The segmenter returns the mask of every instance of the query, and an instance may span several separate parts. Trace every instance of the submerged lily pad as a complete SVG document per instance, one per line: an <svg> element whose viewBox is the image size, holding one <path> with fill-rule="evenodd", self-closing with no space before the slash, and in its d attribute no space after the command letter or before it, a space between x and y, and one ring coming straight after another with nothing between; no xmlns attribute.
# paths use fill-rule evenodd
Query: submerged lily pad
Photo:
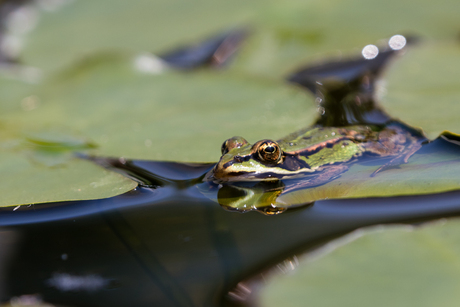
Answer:
<svg viewBox="0 0 460 307"><path fill-rule="evenodd" d="M321 257L307 256L301 260L297 269L285 275L273 275L260 292L260 305L265 307L278 306L343 306L457 306L460 296L457 290L460 283L458 268L460 264L460 247L458 237L460 230L460 221L456 219L443 223L436 223L419 228L407 227L384 227L385 231L379 231L383 228L361 230L329 244L326 249L332 252ZM342 246L344 242L357 237L355 241Z"/></svg>

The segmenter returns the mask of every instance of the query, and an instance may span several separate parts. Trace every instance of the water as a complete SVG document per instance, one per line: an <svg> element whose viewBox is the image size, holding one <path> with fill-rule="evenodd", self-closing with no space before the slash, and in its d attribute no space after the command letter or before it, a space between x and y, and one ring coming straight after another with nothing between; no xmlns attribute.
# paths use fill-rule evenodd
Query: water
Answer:
<svg viewBox="0 0 460 307"><path fill-rule="evenodd" d="M286 210L281 214L265 215L258 212L239 213L230 210L223 200L246 195L248 190L233 190L227 186L215 186L215 194L209 195L203 187L203 177L213 168L213 164L192 164L95 158L94 162L122 173L139 182L138 188L123 195L100 200L39 204L14 208L0 208L0 297L4 302L15 296L35 295L50 303L73 306L235 306L245 302L232 300L228 294L238 283L295 254L307 251L333 239L361 227L385 223L417 223L436 218L460 215L460 190L426 195L321 200ZM383 67L396 51L382 52L373 61L355 60L306 69L308 78L310 70L327 77L315 77L321 84L312 88L320 99L318 104L324 109L315 125L322 126L360 124L384 125L392 119L373 100L374 82ZM454 164L458 155L458 136L447 134L421 148L415 156L436 158L441 153L449 156ZM262 192L284 188L290 183L282 181L258 186ZM362 161L356 164L371 165L375 162ZM447 162L439 160L436 165L440 167ZM331 91L331 83L336 90Z"/></svg>
<svg viewBox="0 0 460 307"><path fill-rule="evenodd" d="M17 210L5 207L1 212L2 254L10 253L9 260L2 260L0 271L4 279L3 298L27 294L40 294L46 302L76 306L149 306L153 304L163 306L216 306L238 282L295 253L301 252L360 227L382 223L411 222L460 214L460 192L451 192L433 195L385 198L317 201L313 206L291 210L277 216L267 216L254 212L242 214L225 211L219 205L205 197L192 186L182 189L165 187L161 189L140 188L124 195L105 200L48 204ZM93 275L107 282L104 287L92 289L61 290L49 284L60 274L68 274L76 279Z"/></svg>

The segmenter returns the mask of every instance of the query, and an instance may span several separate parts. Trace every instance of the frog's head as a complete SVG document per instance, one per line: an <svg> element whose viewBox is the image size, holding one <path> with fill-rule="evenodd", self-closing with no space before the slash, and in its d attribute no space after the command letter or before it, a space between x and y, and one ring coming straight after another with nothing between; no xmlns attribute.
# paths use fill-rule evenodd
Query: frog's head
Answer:
<svg viewBox="0 0 460 307"><path fill-rule="evenodd" d="M243 137L234 137L225 141L222 146L222 156L219 161L211 172L209 179L219 182L244 181L250 181L273 180L289 177L298 173L300 168L301 170L309 167L291 155L284 152L277 142L270 140L261 140L252 145L247 142Z"/></svg>

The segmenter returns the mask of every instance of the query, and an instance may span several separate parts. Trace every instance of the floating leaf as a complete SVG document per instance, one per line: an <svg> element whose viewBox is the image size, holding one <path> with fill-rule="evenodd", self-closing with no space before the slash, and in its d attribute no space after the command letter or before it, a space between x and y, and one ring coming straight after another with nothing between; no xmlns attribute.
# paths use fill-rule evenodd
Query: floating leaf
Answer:
<svg viewBox="0 0 460 307"><path fill-rule="evenodd" d="M74 158L69 161L67 156L64 163L58 166L50 167L41 163L37 163L37 160L31 159L25 153L13 151L4 151L0 151L0 173L4 175L0 185L0 192L2 196L0 202L0 206L10 206L24 204L31 204L69 200L96 199L109 197L126 192L134 188L138 184L118 174L103 169L90 162Z"/></svg>
<svg viewBox="0 0 460 307"><path fill-rule="evenodd" d="M265 307L278 306L340 306L344 307L379 306L457 306L460 298L457 289L460 282L458 271L460 264L460 247L458 237L460 230L460 221L456 219L443 223L436 223L419 228L407 227L390 227L365 230L360 230L343 239L330 243L325 250L333 250L322 257L307 256L301 260L298 268L289 274L272 276L260 292L260 305ZM342 242L347 242L352 238L358 238L344 246Z"/></svg>
<svg viewBox="0 0 460 307"><path fill-rule="evenodd" d="M458 35L458 18L454 12L460 10L460 3L453 0L442 0L438 2L421 1L382 1L374 0L370 1L362 0L342 1L338 0L322 1L308 1L294 0L273 3L265 5L259 11L253 23L257 31L250 37L235 64L235 69L246 72L272 76L276 78L284 77L298 69L298 65L316 62L321 62L326 58L336 57L340 58L361 53L362 48L369 44L375 44L382 47L387 47L387 41L380 41L396 34L412 35L419 36L423 39L456 39Z"/></svg>
<svg viewBox="0 0 460 307"><path fill-rule="evenodd" d="M253 140L268 137L277 138L311 122L316 114L313 99L301 90L280 82L217 71L199 71L192 74L169 72L158 75L149 75L135 70L130 57L102 55L88 60L63 74L42 86L35 94L43 102L40 107L29 112L16 112L2 118L6 126L18 126L23 133L64 130L90 138L98 147L93 153L98 155L139 159L200 162L205 161L213 162L219 160L221 143L226 139L239 134Z"/></svg>
<svg viewBox="0 0 460 307"><path fill-rule="evenodd" d="M460 54L459 43L441 43L431 42L410 49L394 66L390 66L387 76L386 94L383 98L384 105L390 114L397 114L400 119L411 125L421 127L432 139L444 130L460 133L460 123L458 115L460 111Z"/></svg>
<svg viewBox="0 0 460 307"><path fill-rule="evenodd" d="M44 13L36 29L29 35L23 57L25 63L50 71L64 67L82 56L105 50L149 51L161 54L176 47L202 40L216 32L226 30L240 24L251 26L254 30L242 56L238 60L238 69L243 71L281 77L297 69L299 64L334 54L338 56L343 52L360 51L362 47L395 34L413 34L431 38L456 38L458 29L458 17L456 12L460 10L460 3L454 0L426 1L378 1L354 0L345 2L338 0L322 1L318 0L305 2L300 0L278 1L247 1L217 2L210 0L202 0L191 3L182 0L153 2L142 0L129 2L101 0L97 1L75 1L62 7L58 13ZM71 40L62 38L72 36Z"/></svg>

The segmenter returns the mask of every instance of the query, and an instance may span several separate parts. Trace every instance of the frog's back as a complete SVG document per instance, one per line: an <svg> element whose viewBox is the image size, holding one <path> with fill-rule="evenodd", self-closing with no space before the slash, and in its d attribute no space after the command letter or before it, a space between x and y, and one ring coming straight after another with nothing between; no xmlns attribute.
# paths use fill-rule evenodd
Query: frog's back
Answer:
<svg viewBox="0 0 460 307"><path fill-rule="evenodd" d="M285 152L296 152L301 151L307 148L311 149L317 146L322 147L326 146L326 144L333 144L345 139L351 140L364 141L375 140L378 136L371 127L366 125L355 125L357 126L339 127L312 127L301 130L291 134L279 140L278 143Z"/></svg>

